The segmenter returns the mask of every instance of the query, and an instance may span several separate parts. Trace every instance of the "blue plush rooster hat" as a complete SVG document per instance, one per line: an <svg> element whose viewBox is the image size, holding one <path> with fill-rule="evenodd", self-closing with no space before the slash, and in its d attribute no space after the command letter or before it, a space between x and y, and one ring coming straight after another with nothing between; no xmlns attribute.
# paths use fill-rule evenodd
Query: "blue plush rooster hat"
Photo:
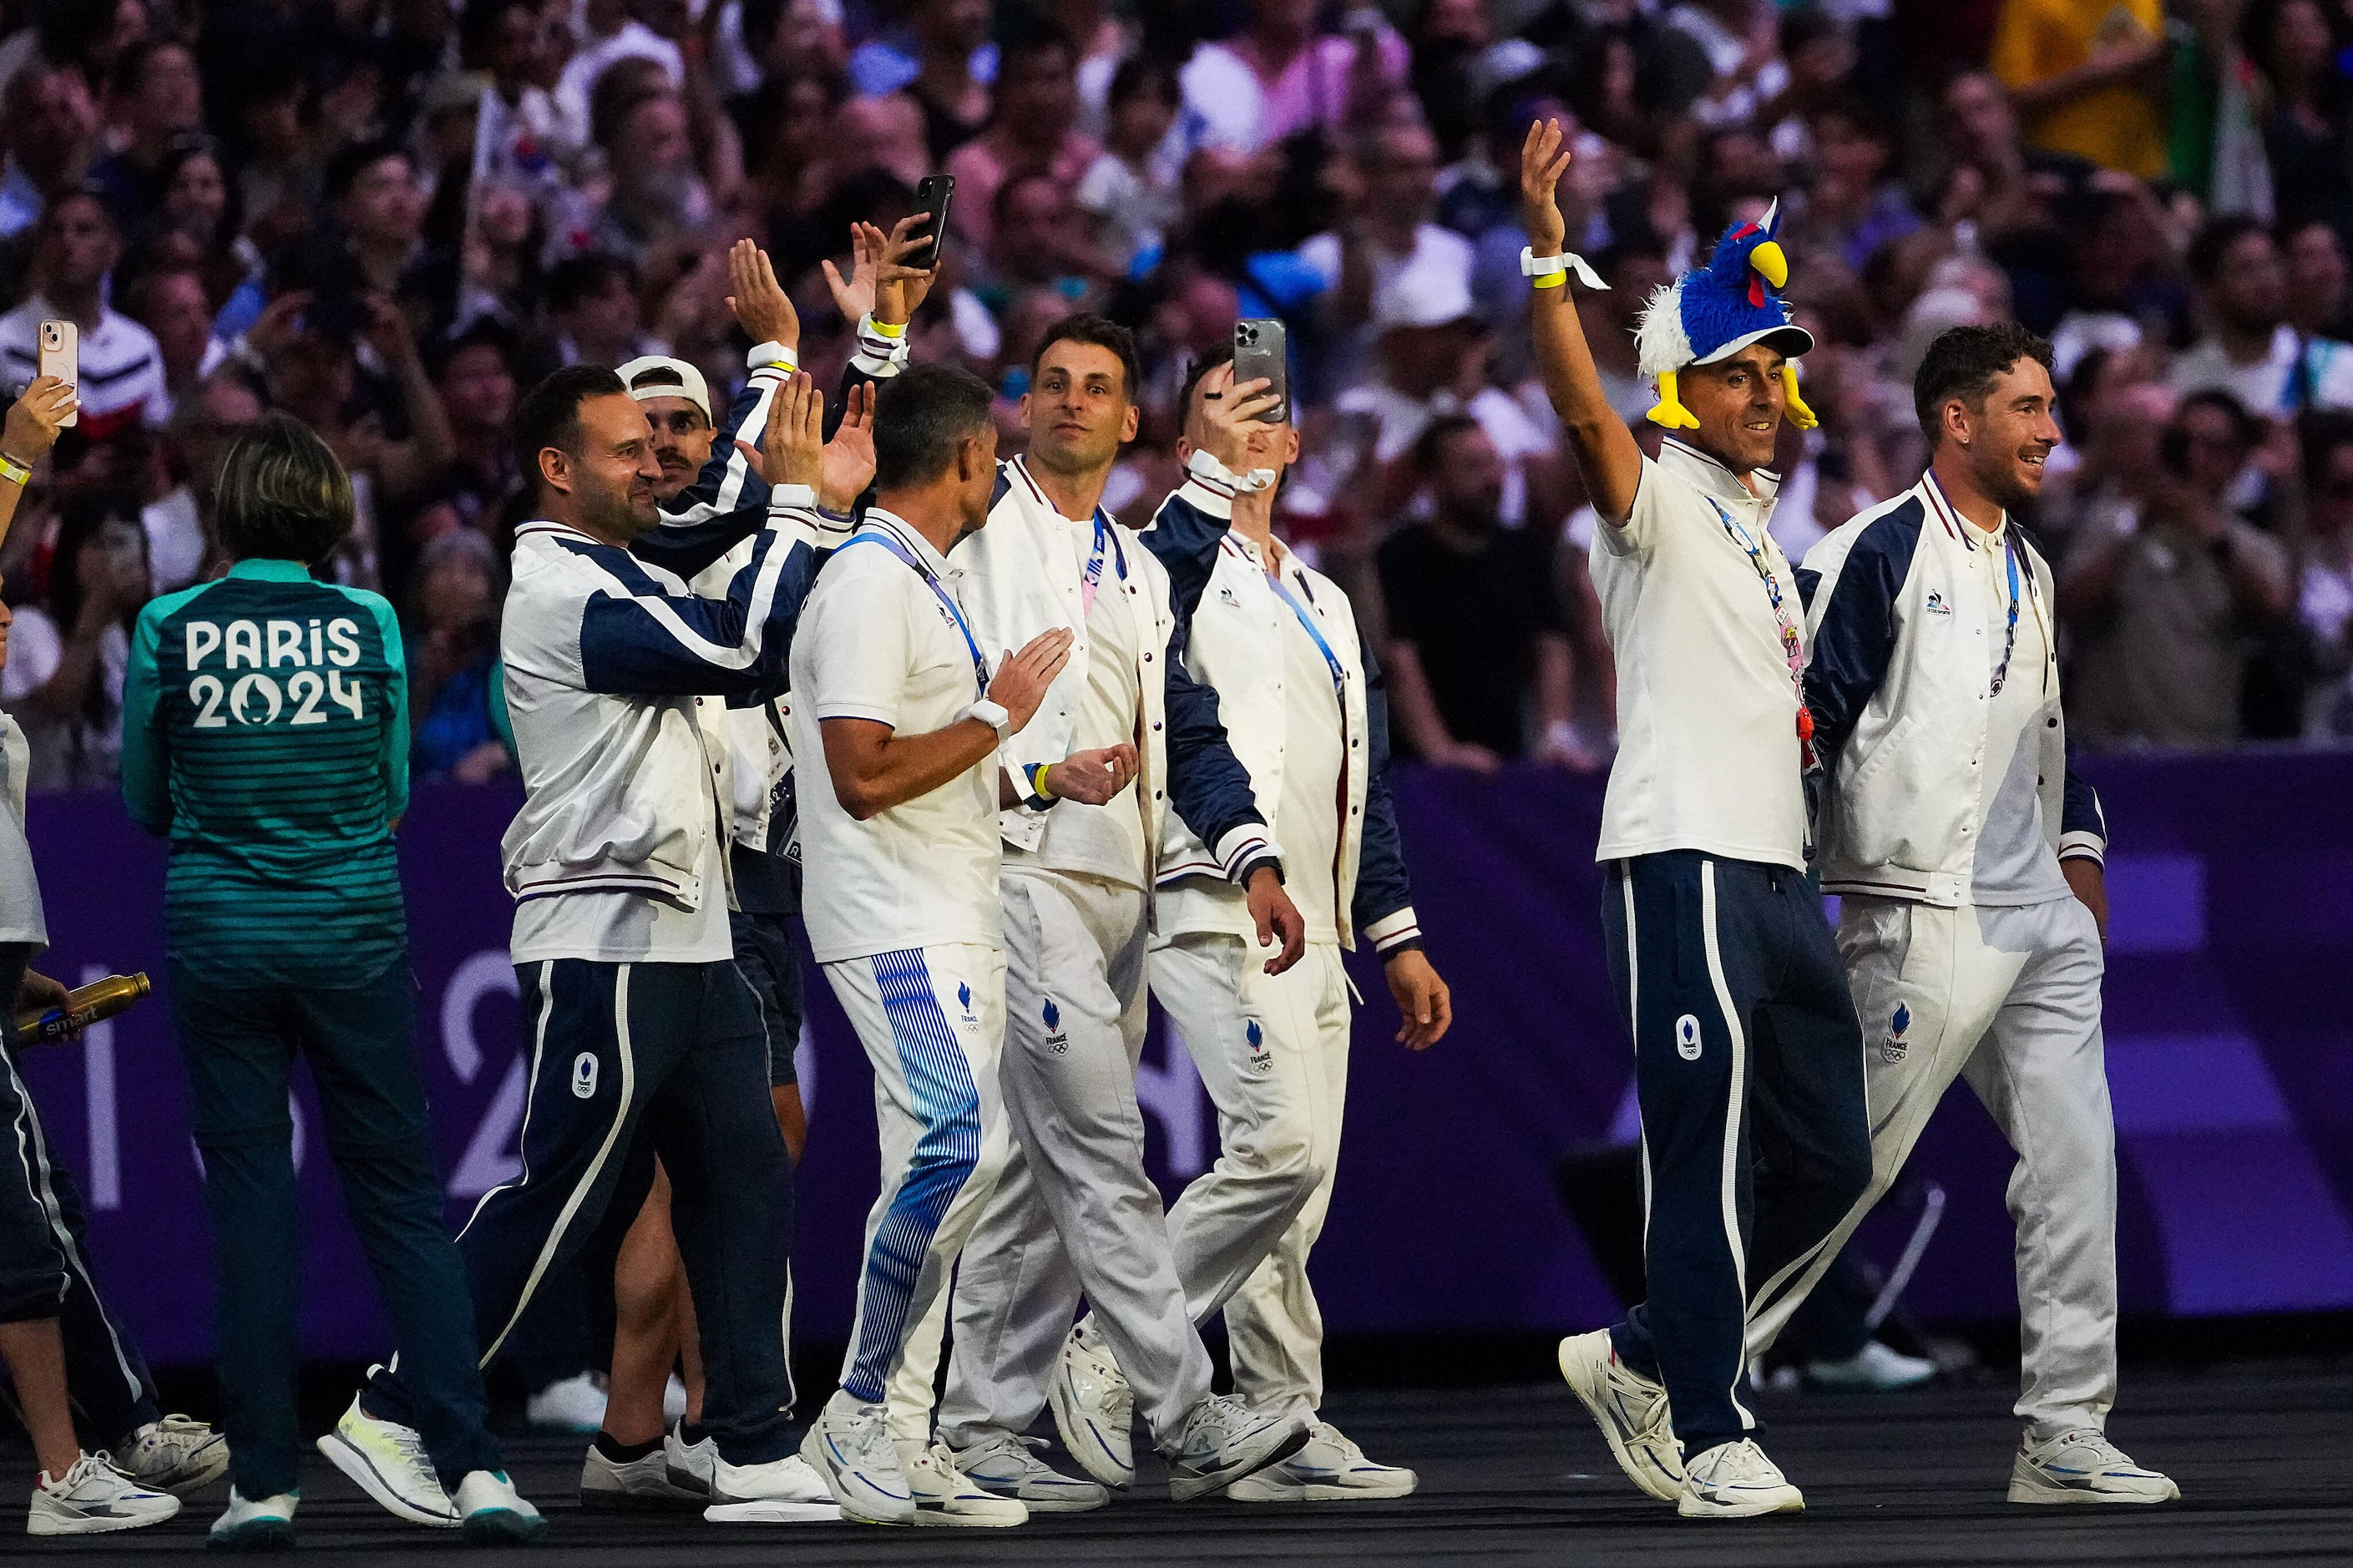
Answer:
<svg viewBox="0 0 2353 1568"><path fill-rule="evenodd" d="M1647 417L1666 428L1696 428L1698 421L1679 403L1676 376L1684 366L1717 363L1757 342L1768 342L1792 362L1814 347L1810 333L1792 322L1788 306L1776 291L1788 282L1788 261L1777 240L1779 219L1778 198L1759 221L1734 226L1719 240L1708 266L1692 270L1652 296L1637 332L1641 374L1655 379L1659 400ZM1799 395L1793 363L1783 369L1788 415L1801 428L1811 428L1818 422Z"/></svg>

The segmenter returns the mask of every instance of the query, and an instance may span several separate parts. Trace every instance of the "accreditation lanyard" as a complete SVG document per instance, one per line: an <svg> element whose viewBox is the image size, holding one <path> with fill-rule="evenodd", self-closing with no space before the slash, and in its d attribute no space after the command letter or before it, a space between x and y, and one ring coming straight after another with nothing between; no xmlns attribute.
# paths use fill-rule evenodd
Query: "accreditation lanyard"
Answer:
<svg viewBox="0 0 2353 1568"><path fill-rule="evenodd" d="M1103 579L1107 547L1115 559L1116 570L1123 583L1127 575L1124 551L1110 536L1110 529L1102 511L1099 508L1094 514L1092 549L1082 576L1082 621L1090 616Z"/></svg>
<svg viewBox="0 0 2353 1568"><path fill-rule="evenodd" d="M1269 581L1277 594L1292 610L1324 659L1335 687L1335 696L1345 700L1345 668L1306 607L1291 591L1281 576L1279 568L1269 575Z"/></svg>
<svg viewBox="0 0 2353 1568"><path fill-rule="evenodd" d="M953 596L944 589L936 574L893 535L871 524L859 531L842 549L862 542L874 542L888 550L919 575L947 610L966 644L973 663L978 698L986 699L989 679L987 662L961 609Z"/></svg>
<svg viewBox="0 0 2353 1568"><path fill-rule="evenodd" d="M1807 768L1814 765L1811 746L1814 721L1804 699L1803 680L1806 660L1801 639L1788 611L1783 592L1756 538L1713 496L1704 497L1716 512L1728 535L1742 549L1765 586L1790 676L1797 702L1796 731L1800 742L1801 759Z"/></svg>
<svg viewBox="0 0 2353 1568"><path fill-rule="evenodd" d="M2016 542L2011 529L2005 523L2004 541L2009 591L2004 647L2000 661L1991 678L1990 695L1998 695L2002 690L2014 650L2020 616L2021 579Z"/></svg>

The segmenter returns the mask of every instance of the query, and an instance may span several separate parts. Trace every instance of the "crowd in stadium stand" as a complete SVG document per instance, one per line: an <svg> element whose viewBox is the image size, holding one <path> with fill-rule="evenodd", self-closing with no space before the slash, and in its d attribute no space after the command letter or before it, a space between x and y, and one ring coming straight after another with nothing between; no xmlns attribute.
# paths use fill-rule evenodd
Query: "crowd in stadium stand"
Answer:
<svg viewBox="0 0 2353 1568"><path fill-rule="evenodd" d="M2014 317L2054 341L2066 440L2032 525L2054 562L2073 732L2092 750L2353 740L2353 5L2335 0L0 0L0 363L27 381L41 320L79 323L81 420L41 469L0 561L16 628L1 700L32 737L36 786L113 786L128 630L145 599L214 574L210 471L231 437L280 407L327 437L359 487L361 525L331 564L339 580L384 591L406 616L418 775L482 782L512 767L497 714L496 626L521 498L504 427L520 392L555 366L667 352L703 367L715 395L742 379L744 344L725 303L727 245L748 234L768 248L800 310L803 363L829 388L853 346L822 264L848 272L852 224L900 218L927 171L957 179L944 269L913 327L915 357L963 362L999 388L1008 452L1036 334L1082 306L1133 325L1145 348L1145 417L1106 503L1137 524L1177 480L1170 407L1189 362L1251 316L1286 322L1307 454L1281 502L1290 538L1352 592L1384 641L1401 755L1481 773L1518 759L1591 771L1611 754L1613 677L1584 562L1593 523L1528 356L1515 182L1522 132L1546 115L1570 125L1569 239L1611 286L1577 301L1617 405L1633 422L1649 405L1630 332L1651 292L1778 196L1799 315L1820 343L1802 369L1818 429L1785 426L1777 532L1788 555L1915 479L1924 459L1908 384L1925 344L1947 325Z"/></svg>

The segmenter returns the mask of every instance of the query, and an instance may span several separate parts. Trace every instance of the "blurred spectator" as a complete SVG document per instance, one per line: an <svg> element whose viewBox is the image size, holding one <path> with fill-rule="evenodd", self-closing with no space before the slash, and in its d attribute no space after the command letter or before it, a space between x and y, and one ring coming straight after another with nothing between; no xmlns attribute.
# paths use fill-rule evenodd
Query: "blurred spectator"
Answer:
<svg viewBox="0 0 2353 1568"><path fill-rule="evenodd" d="M2185 395L2207 389L2225 390L2254 415L2275 417L2306 408L2353 408L2353 348L2332 340L2303 337L2287 321L2287 273L2271 234L2256 220L2243 216L2215 219L2199 234L2187 262L2198 287L2206 335L2174 361L2169 379L2176 391Z"/></svg>
<svg viewBox="0 0 2353 1568"><path fill-rule="evenodd" d="M229 312L225 330L214 333L228 341L245 329L260 307L263 260L253 242L243 234L216 142L200 132L175 138L162 164L162 199L140 241L142 264L190 267L196 271L215 312ZM249 297L232 310L232 302L243 290Z"/></svg>
<svg viewBox="0 0 2353 1568"><path fill-rule="evenodd" d="M2348 295L2348 274L2345 242L2335 226L2315 219L2283 226L2288 321L2305 339L2327 338L2344 341L2353 340L2353 295Z"/></svg>
<svg viewBox="0 0 2353 1568"><path fill-rule="evenodd" d="M454 530L487 531L494 528L501 505L515 489L518 482L508 427L519 390L512 336L493 321L477 322L443 349L435 370L435 383L451 441L451 455L442 472L431 481L410 534L416 541L429 541Z"/></svg>
<svg viewBox="0 0 2353 1568"><path fill-rule="evenodd" d="M2295 603L2289 558L2281 544L2239 517L2229 499L2251 451L2254 420L2228 394L2209 392L2183 400L2161 442L2162 473L2153 478L2139 505L2116 510L2084 530L2069 549L2057 585L2058 613L2073 628L2077 679L2071 683L2070 731L2092 747L2220 747L2238 737L2251 658L2260 637L2291 614Z"/></svg>
<svg viewBox="0 0 2353 1568"><path fill-rule="evenodd" d="M910 8L915 70L896 80L860 83L871 94L904 88L921 112L932 166L940 167L955 149L980 132L990 118L990 82L997 69L997 51L989 45L990 7L987 0L913 0ZM853 58L852 75L859 75L859 63Z"/></svg>
<svg viewBox="0 0 2353 1568"><path fill-rule="evenodd" d="M396 295L420 256L425 198L408 155L391 142L356 142L339 151L326 164L322 193L340 230L344 250L354 274L352 285L389 297Z"/></svg>
<svg viewBox="0 0 2353 1568"><path fill-rule="evenodd" d="M109 96L110 117L121 140L118 150L91 166L88 178L106 195L121 231L138 234L162 202L167 175L165 161L175 138L202 130L202 85L194 53L183 44L168 39L149 39L124 50L116 62Z"/></svg>
<svg viewBox="0 0 2353 1568"><path fill-rule="evenodd" d="M478 99L474 174L508 179L539 192L551 194L564 187L564 163L581 148L543 81L547 56L568 41L568 23L537 0L465 0L459 21L460 58L467 69L487 75Z"/></svg>
<svg viewBox="0 0 2353 1568"><path fill-rule="evenodd" d="M2150 179L2164 171L2167 148L2156 97L2165 22L2160 0L2002 0L1991 53L1992 70L2010 90L2033 142L2047 149L2073 153L2106 167Z"/></svg>
<svg viewBox="0 0 2353 1568"><path fill-rule="evenodd" d="M2246 0L2177 0L2169 8L2167 101L2169 127L2168 172L2171 180L2214 216L2245 214L2268 220L2274 211L2273 178L2257 120L2262 82L2246 58L2240 37Z"/></svg>
<svg viewBox="0 0 2353 1568"><path fill-rule="evenodd" d="M589 135L590 100L598 79L608 67L623 58L643 58L660 64L672 89L684 87L684 62L680 47L632 15L632 0L584 0L578 9L579 43L563 68L553 99L575 144L585 144Z"/></svg>
<svg viewBox="0 0 2353 1568"><path fill-rule="evenodd" d="M47 202L80 182L98 149L99 115L89 86L81 73L71 67L36 61L26 64L10 81L0 105L0 132L5 136L7 150L5 176L0 178L0 238L14 237L29 228L40 216Z"/></svg>
<svg viewBox="0 0 2353 1568"><path fill-rule="evenodd" d="M2305 730L2312 739L2342 744L2353 741L2353 420L2335 416L2314 418L2307 426L2303 447L2309 499L2306 520L2308 546L2297 595L2297 617L2316 643L2323 679L2316 681Z"/></svg>
<svg viewBox="0 0 2353 1568"><path fill-rule="evenodd" d="M998 240L987 257L986 271L972 284L973 292L1002 324L1017 297L1032 289L1052 289L1066 301L1066 312L1092 308L1101 286L1121 276L1123 271L1095 248L1086 237L1069 186L1040 172L1014 176L998 191L993 224Z"/></svg>
<svg viewBox="0 0 2353 1568"><path fill-rule="evenodd" d="M1415 443L1412 464L1431 501L1428 516L1395 532L1377 552L1378 574L1390 637L1384 656L1400 732L1409 752L1438 764L1483 773L1526 754L1582 767L1590 765L1569 726L1572 673L1567 627L1556 588L1550 532L1504 529L1498 509L1504 487L1504 462L1477 421L1461 415L1434 420Z"/></svg>
<svg viewBox="0 0 2353 1568"><path fill-rule="evenodd" d="M1009 176L1041 174L1073 193L1103 152L1099 144L1075 129L1079 108L1073 47L1060 35L1047 33L1008 45L1001 51L990 130L959 146L947 160L945 171L956 180L956 198L950 223L984 253L990 248L996 197Z"/></svg>
<svg viewBox="0 0 2353 1568"><path fill-rule="evenodd" d="M417 564L406 635L413 744L411 768L417 779L482 783L510 770L514 763L503 735L498 657L499 607L503 588L495 551L480 534L463 531L441 534L427 544Z"/></svg>
<svg viewBox="0 0 2353 1568"><path fill-rule="evenodd" d="M1359 328L1372 317L1377 298L1401 286L1467 295L1473 257L1472 245L1461 235L1434 222L1439 152L1433 136L1417 122L1390 126L1370 135L1352 162L1356 190L1337 230L1315 236L1300 247L1301 258L1325 279L1330 315L1342 327Z"/></svg>
<svg viewBox="0 0 2353 1568"><path fill-rule="evenodd" d="M167 432L167 457L174 480L171 489L142 510L141 523L146 537L153 588L156 595L175 591L205 577L211 551L213 504L220 461L236 437L259 423L267 407L246 378L233 372L215 374L177 402Z"/></svg>
<svg viewBox="0 0 2353 1568"><path fill-rule="evenodd" d="M112 788L119 781L123 686L129 658L129 634L151 591L144 534L132 510L112 497L98 496L69 503L60 520L44 602L16 605L6 668L0 675L0 698L26 732L32 752L26 779L32 788Z"/></svg>
<svg viewBox="0 0 2353 1568"><path fill-rule="evenodd" d="M659 251L686 240L709 222L712 212L712 195L700 174L684 101L674 91L644 91L627 100L599 125L598 143L612 172L609 191L586 230L583 247L622 258L641 268L649 268Z"/></svg>
<svg viewBox="0 0 2353 1568"><path fill-rule="evenodd" d="M153 337L160 355L167 406L174 404L196 381L209 344L213 315L201 276L190 268L153 269L138 279L130 291L129 314Z"/></svg>
<svg viewBox="0 0 2353 1568"><path fill-rule="evenodd" d="M1905 239L1924 226L1901 182L1892 176L1896 144L1888 126L1874 109L1858 97L1826 101L1812 112L1808 127L1817 174L1804 213L1798 219L1794 232L1831 247L1850 271L1860 274L1882 247Z"/></svg>
<svg viewBox="0 0 2353 1568"><path fill-rule="evenodd" d="M1187 143L1256 152L1303 130L1370 129L1407 81L1410 51L1373 5L1357 5L1345 13L1342 35L1321 34L1317 26L1319 0L1250 0L1248 22L1232 37L1199 45L1181 71Z"/></svg>
<svg viewBox="0 0 2353 1568"><path fill-rule="evenodd" d="M104 300L110 274L121 256L121 243L104 199L93 190L79 187L53 200L36 228L31 293L14 310L0 317L0 358L15 378L28 383L37 372L39 322L59 318L76 322L79 332L79 431L86 440L98 441L142 419L158 423L168 412L161 350L146 328L109 308Z"/></svg>
<svg viewBox="0 0 2353 1568"><path fill-rule="evenodd" d="M2245 54L2262 72L2265 90L2262 131L2280 218L2292 224L2315 218L2328 223L2353 244L2353 85L2348 82L2344 51L2353 44L2353 23L2341 9L2311 0L2252 0L2243 22Z"/></svg>
<svg viewBox="0 0 2353 1568"><path fill-rule="evenodd" d="M1082 175L1075 194L1076 203L1096 219L1095 242L1110 258L1131 270L1139 258L1157 257L1167 227L1181 212L1179 150L1172 134L1181 100L1176 73L1166 64L1146 56L1123 60L1108 84L1103 148Z"/></svg>
<svg viewBox="0 0 2353 1568"><path fill-rule="evenodd" d="M1667 12L1666 24L1694 40L1704 53L1715 79L1693 107L1701 124L1712 126L1746 125L1788 88L1792 78L1780 52L1780 16L1771 0L1684 0Z"/></svg>
<svg viewBox="0 0 2353 1568"><path fill-rule="evenodd" d="M558 363L618 364L647 352L659 352L642 336L642 314L634 270L624 258L606 253L593 252L559 263L549 274L547 285L548 321L554 332L554 350Z"/></svg>

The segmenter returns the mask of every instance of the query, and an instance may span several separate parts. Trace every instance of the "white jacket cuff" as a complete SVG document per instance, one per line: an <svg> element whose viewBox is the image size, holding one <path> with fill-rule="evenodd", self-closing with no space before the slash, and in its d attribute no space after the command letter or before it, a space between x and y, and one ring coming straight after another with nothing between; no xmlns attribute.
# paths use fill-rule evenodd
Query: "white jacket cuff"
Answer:
<svg viewBox="0 0 2353 1568"><path fill-rule="evenodd" d="M905 331L895 336L878 331L871 313L860 320L855 331L856 348L850 363L860 373L875 379L887 379L898 374L909 358L911 337Z"/></svg>
<svg viewBox="0 0 2353 1568"><path fill-rule="evenodd" d="M1209 516L1230 522L1234 492L1231 489L1196 476L1189 476L1176 493L1176 497Z"/></svg>
<svg viewBox="0 0 2353 1568"><path fill-rule="evenodd" d="M2080 831L2062 835L2058 847L2058 858L2062 860L2075 858L2090 859L2104 866L2105 844L2102 837L2093 833Z"/></svg>
<svg viewBox="0 0 2353 1568"><path fill-rule="evenodd" d="M1231 830L1212 848L1226 877L1240 883L1241 870L1252 862L1270 858L1281 862L1281 850L1266 826L1257 824L1246 824Z"/></svg>
<svg viewBox="0 0 2353 1568"><path fill-rule="evenodd" d="M1409 906L1367 925L1361 933L1362 937L1372 943L1377 952L1384 952L1407 941L1419 939L1421 934L1415 911Z"/></svg>

